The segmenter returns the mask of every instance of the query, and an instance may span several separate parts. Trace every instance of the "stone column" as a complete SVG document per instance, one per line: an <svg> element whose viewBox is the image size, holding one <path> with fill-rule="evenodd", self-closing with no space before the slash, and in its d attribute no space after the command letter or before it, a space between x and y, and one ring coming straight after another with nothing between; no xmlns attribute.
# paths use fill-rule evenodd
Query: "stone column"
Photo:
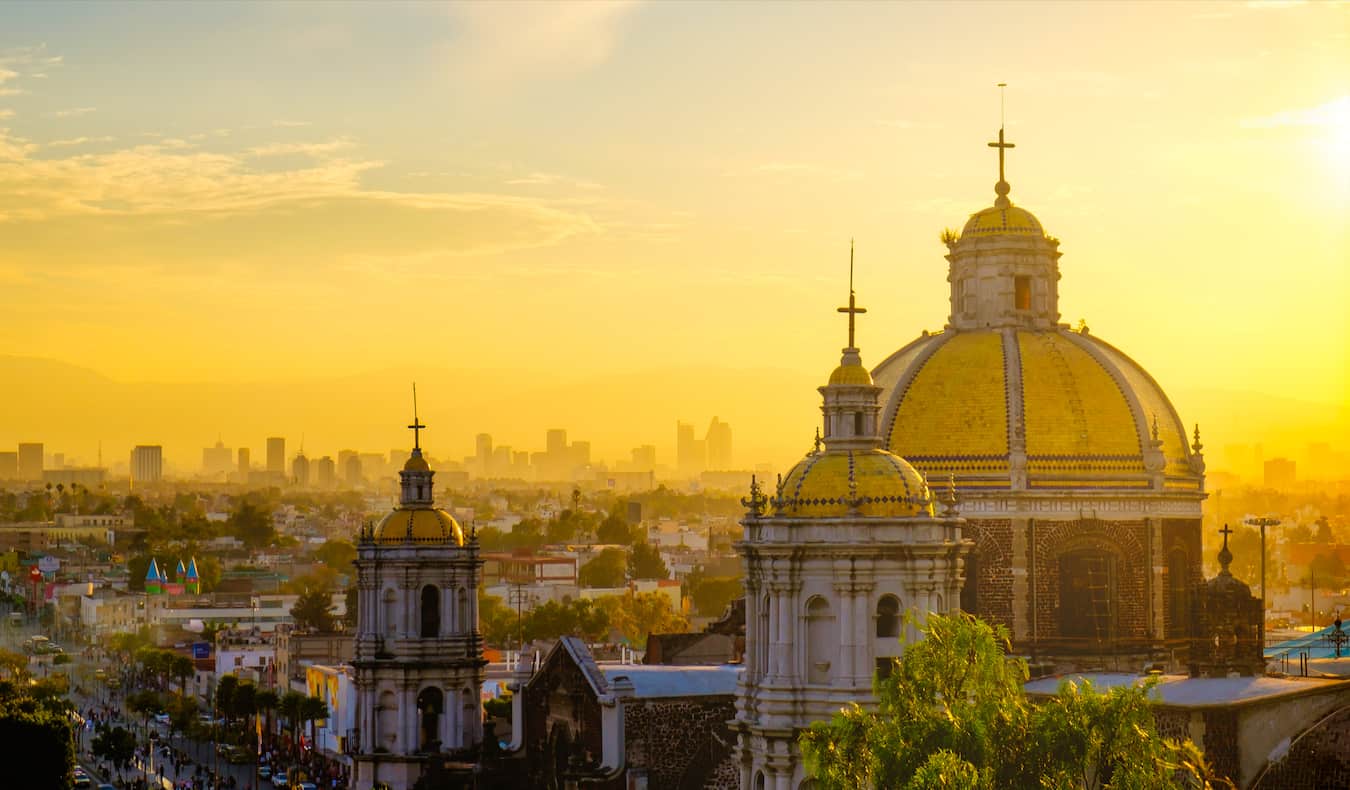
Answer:
<svg viewBox="0 0 1350 790"><path fill-rule="evenodd" d="M795 610L791 588L786 585L782 585L776 601L778 618L779 640L778 644L779 674L782 679L789 680L795 676L792 652L792 646L793 634L792 621Z"/></svg>
<svg viewBox="0 0 1350 790"><path fill-rule="evenodd" d="M411 754L415 752L418 746L417 739L417 713L414 687L405 684L400 691L401 699L398 713L400 728L400 742L399 753L406 754Z"/></svg>
<svg viewBox="0 0 1350 790"><path fill-rule="evenodd" d="M853 596L851 600L854 612L854 631L857 636L852 665L852 680L854 685L866 689L871 689L871 679L875 662L872 646L875 642L871 616L870 593L875 586L869 583L855 583L852 589Z"/></svg>
<svg viewBox="0 0 1350 790"><path fill-rule="evenodd" d="M1166 638L1166 585L1161 583L1165 572L1166 554L1164 549L1161 518L1153 517L1145 519L1144 525L1149 534L1150 556L1147 560L1150 571L1148 582L1152 603L1152 618L1151 629L1153 638L1160 642Z"/></svg>
<svg viewBox="0 0 1350 790"><path fill-rule="evenodd" d="M759 681L759 657L758 652L762 647L762 642L767 635L758 633L759 625L759 595L757 587L746 583L746 653L744 659L746 681L751 683Z"/></svg>
<svg viewBox="0 0 1350 790"><path fill-rule="evenodd" d="M852 585L846 581L840 581L833 586L837 599L839 639L832 686L852 686L857 649L857 627L854 620L854 601Z"/></svg>

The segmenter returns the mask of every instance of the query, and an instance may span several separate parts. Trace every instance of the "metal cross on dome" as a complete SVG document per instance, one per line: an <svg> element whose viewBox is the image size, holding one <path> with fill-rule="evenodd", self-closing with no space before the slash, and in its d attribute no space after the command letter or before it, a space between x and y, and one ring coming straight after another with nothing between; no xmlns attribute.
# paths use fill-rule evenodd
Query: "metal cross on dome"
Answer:
<svg viewBox="0 0 1350 790"><path fill-rule="evenodd" d="M416 387L414 382L413 387L414 413L414 423L406 427L414 431L414 450L420 450L420 431L426 428L425 424L420 424L417 414L417 408Z"/></svg>
<svg viewBox="0 0 1350 790"><path fill-rule="evenodd" d="M1004 115L1004 90L1006 87L1006 83L999 83L998 86L1001 90L1001 120L998 141L988 143L989 147L998 149L999 159L999 182L1006 182L1005 175L1005 151L1016 146L1009 142L1005 142L1004 135L1004 128L1005 124Z"/></svg>
<svg viewBox="0 0 1350 790"><path fill-rule="evenodd" d="M850 244L850 293L848 306L838 308L837 312L849 314L849 325L848 348L855 349L855 318L857 314L867 313L867 309L856 306L855 293L853 287L854 253L853 241L851 239Z"/></svg>

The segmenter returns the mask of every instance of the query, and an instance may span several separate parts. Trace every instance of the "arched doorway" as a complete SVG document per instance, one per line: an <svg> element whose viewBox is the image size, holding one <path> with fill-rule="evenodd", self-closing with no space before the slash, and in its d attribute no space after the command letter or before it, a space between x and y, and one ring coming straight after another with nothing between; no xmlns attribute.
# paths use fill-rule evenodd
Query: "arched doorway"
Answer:
<svg viewBox="0 0 1350 790"><path fill-rule="evenodd" d="M1116 616L1117 558L1115 553L1099 547L1077 549L1060 556L1059 563L1059 635L1082 647L1092 647L1116 638Z"/></svg>
<svg viewBox="0 0 1350 790"><path fill-rule="evenodd" d="M426 687L418 694L417 701L419 728L419 752L440 752L441 740L440 722L444 709L444 696L440 689L433 687Z"/></svg>

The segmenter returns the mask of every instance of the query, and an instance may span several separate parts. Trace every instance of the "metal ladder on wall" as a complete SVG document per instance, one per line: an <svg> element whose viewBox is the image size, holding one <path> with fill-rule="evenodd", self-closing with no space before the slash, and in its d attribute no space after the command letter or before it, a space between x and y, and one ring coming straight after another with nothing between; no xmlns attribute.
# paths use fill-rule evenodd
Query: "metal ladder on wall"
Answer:
<svg viewBox="0 0 1350 790"><path fill-rule="evenodd" d="M1107 642L1112 636L1110 588L1109 558L1102 556L1087 558L1088 591L1090 602L1090 611L1098 650L1104 650Z"/></svg>

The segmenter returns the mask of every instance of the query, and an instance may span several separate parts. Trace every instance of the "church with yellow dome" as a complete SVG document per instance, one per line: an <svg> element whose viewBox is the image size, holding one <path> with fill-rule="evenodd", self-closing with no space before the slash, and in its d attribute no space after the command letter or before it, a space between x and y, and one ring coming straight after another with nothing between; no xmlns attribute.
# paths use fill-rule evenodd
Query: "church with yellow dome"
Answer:
<svg viewBox="0 0 1350 790"><path fill-rule="evenodd" d="M736 544L745 568L746 655L736 701L737 762L743 788L793 790L808 782L796 739L814 721L826 720L848 703L873 705L873 674L887 671L901 651L901 630L917 628L931 612L950 613L959 607L963 564L973 545L963 537L964 522L954 511L954 491L949 490L941 511L935 512L935 497L922 475L906 460L886 449L882 426L881 390L863 365L854 337L854 316L864 311L850 292L848 347L821 392L824 429L812 451L799 461L768 495L755 483L747 500L742 540ZM906 626L906 613L916 618Z"/></svg>
<svg viewBox="0 0 1350 790"><path fill-rule="evenodd" d="M881 428L887 447L929 480L955 480L968 535L975 543L960 601L964 609L1009 627L1017 649L1034 658L1086 655L1168 660L1189 632L1190 590L1201 580L1200 531L1205 469L1197 427L1193 440L1160 385L1126 353L1089 332L1060 322L1058 283L1061 275L1059 243L1029 210L1013 205L1004 171L1005 142L1001 129L997 143L1000 170L994 204L971 215L960 232L944 232L951 313L943 331L923 334L882 361L870 374L882 391Z"/></svg>
<svg viewBox="0 0 1350 790"><path fill-rule="evenodd" d="M475 536L467 536L451 514L435 506L432 471L420 448L420 431L426 427L415 418L411 427L415 436L413 452L401 471L399 505L374 524L361 528L357 544L357 635L354 661L358 742L354 759L354 786L405 790L416 784L434 755L478 746L483 737L479 698L486 667L478 624L478 589L483 566Z"/></svg>

